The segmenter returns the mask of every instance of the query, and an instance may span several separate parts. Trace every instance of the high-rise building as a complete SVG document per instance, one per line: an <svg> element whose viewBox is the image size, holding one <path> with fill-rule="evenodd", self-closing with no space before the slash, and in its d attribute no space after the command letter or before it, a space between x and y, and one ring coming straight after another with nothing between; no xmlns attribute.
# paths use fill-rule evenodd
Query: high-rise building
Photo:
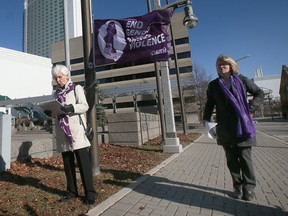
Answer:
<svg viewBox="0 0 288 216"><path fill-rule="evenodd" d="M32 54L45 57L51 57L51 45L56 42L63 41L65 36L64 25L64 0L25 0L24 5L24 28L23 47L23 51ZM80 1L74 0L67 0L68 32L68 37L71 38L77 37L82 35L81 8Z"/></svg>

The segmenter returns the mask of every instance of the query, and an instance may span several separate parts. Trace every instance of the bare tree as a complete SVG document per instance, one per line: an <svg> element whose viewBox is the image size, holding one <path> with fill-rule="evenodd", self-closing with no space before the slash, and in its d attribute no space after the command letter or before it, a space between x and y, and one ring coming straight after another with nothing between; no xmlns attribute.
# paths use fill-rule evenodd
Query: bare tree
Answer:
<svg viewBox="0 0 288 216"><path fill-rule="evenodd" d="M191 76L183 78L181 80L181 84L182 82L183 89L182 93L185 100L184 107L186 114L189 113L189 116L193 119L190 119L192 123L196 120L195 117L198 116L198 122L202 122L202 115L204 107L204 103L206 102L206 91L209 83L212 79L212 76L207 74L203 67L197 64L193 64L193 69L191 75Z"/></svg>
<svg viewBox="0 0 288 216"><path fill-rule="evenodd" d="M207 74L204 68L201 66L197 64L193 64L193 71L192 80L192 84L194 87L195 101L196 99L197 105L199 106L198 117L200 122L202 119L203 112L205 101L206 103L206 91L209 83L212 79L212 76Z"/></svg>

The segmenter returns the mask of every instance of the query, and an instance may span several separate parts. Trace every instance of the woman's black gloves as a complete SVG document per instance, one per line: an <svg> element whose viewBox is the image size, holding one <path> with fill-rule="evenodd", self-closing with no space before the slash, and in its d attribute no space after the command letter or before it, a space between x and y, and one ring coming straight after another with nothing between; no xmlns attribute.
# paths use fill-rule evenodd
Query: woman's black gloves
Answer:
<svg viewBox="0 0 288 216"><path fill-rule="evenodd" d="M72 104L68 104L70 105L65 105L61 107L61 110L66 113L74 113L74 108Z"/></svg>
<svg viewBox="0 0 288 216"><path fill-rule="evenodd" d="M44 110L44 114L47 116L51 117L52 112L49 110Z"/></svg>

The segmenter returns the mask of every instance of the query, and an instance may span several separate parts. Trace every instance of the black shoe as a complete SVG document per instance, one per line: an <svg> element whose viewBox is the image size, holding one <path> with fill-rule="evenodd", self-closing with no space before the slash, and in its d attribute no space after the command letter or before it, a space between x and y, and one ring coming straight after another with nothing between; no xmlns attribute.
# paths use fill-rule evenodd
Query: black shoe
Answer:
<svg viewBox="0 0 288 216"><path fill-rule="evenodd" d="M95 199L86 199L85 202L87 205L91 205L95 204Z"/></svg>
<svg viewBox="0 0 288 216"><path fill-rule="evenodd" d="M235 189L234 187L233 197L236 199L241 199L243 195L243 192L241 187L236 187Z"/></svg>
<svg viewBox="0 0 288 216"><path fill-rule="evenodd" d="M244 191L243 200L250 201L254 199L255 195L253 191L252 191L246 190L248 191Z"/></svg>
<svg viewBox="0 0 288 216"><path fill-rule="evenodd" d="M96 201L97 194L96 192L91 190L91 191L88 192L84 198L84 203L87 205L91 205L95 204L95 199Z"/></svg>
<svg viewBox="0 0 288 216"><path fill-rule="evenodd" d="M60 203L64 203L76 197L78 195L76 195L72 193L68 193L67 195L62 197L59 201Z"/></svg>

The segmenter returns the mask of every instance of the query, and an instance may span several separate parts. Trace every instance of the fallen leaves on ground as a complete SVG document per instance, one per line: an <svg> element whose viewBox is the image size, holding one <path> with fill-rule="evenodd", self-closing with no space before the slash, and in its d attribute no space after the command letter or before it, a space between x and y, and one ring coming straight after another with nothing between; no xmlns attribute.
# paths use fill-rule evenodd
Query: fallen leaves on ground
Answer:
<svg viewBox="0 0 288 216"><path fill-rule="evenodd" d="M59 198L65 194L66 186L62 158L57 156L45 159L32 158L24 162L16 161L11 163L11 168L6 171L0 172L0 215L31 216L61 216L84 215L89 210L89 206L83 205L84 194L79 173L77 173L77 177L79 193L79 197L66 203L59 203ZM169 157L171 154L162 152L161 136L147 142L139 148L122 146L118 146L110 144L101 144L99 148L99 162L101 172L94 177L94 185L98 194L95 205L90 207L94 207L121 189L137 179ZM199 133L192 133L187 135L182 134L178 134L180 142L184 147L199 137Z"/></svg>

